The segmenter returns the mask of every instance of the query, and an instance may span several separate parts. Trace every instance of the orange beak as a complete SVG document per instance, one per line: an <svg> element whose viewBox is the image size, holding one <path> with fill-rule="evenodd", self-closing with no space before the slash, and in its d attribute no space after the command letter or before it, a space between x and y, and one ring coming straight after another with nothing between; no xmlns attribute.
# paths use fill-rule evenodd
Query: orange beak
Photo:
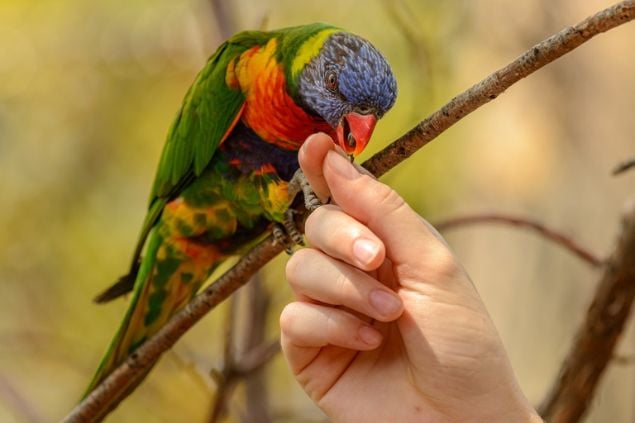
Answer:
<svg viewBox="0 0 635 423"><path fill-rule="evenodd" d="M377 120L373 114L363 115L355 112L351 112L343 117L336 129L338 142L341 148L349 155L357 156L363 151L371 137Z"/></svg>

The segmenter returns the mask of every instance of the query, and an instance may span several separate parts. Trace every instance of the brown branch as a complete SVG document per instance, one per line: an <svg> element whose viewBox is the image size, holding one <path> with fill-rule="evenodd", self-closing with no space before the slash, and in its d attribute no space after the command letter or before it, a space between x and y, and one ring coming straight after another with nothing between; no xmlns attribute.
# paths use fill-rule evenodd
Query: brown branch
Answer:
<svg viewBox="0 0 635 423"><path fill-rule="evenodd" d="M576 242L572 238L533 220L521 217L502 214L479 214L477 215L468 215L445 220L433 225L440 232L457 228L461 226L485 223L496 223L510 225L530 229L546 239L552 241L591 265L595 267L601 266L604 262L598 256Z"/></svg>
<svg viewBox="0 0 635 423"><path fill-rule="evenodd" d="M625 216L622 232L615 249L608 261L603 275L585 319L579 329L554 385L540 407L540 414L547 421L555 423L579 421L587 410L605 368L613 356L613 352L629 316L635 293L635 207Z"/></svg>
<svg viewBox="0 0 635 423"><path fill-rule="evenodd" d="M588 18L576 25L565 29L534 46L504 68L500 69L458 96L409 131L363 164L370 172L379 177L421 148L468 114L497 97L513 84L584 43L594 36L627 22L635 18L635 1L629 0L614 5Z"/></svg>
<svg viewBox="0 0 635 423"><path fill-rule="evenodd" d="M608 8L572 27L566 29L535 46L504 68L496 72L457 97L389 146L363 164L376 176L382 175L472 111L495 98L515 82L577 47L594 36L632 20L635 16L635 0L627 0ZM241 286L260 268L283 250L284 246L274 244L271 235L242 257L237 264L197 296L182 310L173 316L167 324L133 353L80 403L65 418L66 422L92 421L110 407L127 396L126 388L130 386L197 321Z"/></svg>

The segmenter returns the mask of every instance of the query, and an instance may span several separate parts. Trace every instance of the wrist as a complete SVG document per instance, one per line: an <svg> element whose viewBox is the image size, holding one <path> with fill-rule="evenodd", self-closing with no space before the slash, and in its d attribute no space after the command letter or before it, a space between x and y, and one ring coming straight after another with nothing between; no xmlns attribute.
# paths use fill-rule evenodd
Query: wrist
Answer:
<svg viewBox="0 0 635 423"><path fill-rule="evenodd" d="M544 423L543 419L542 419L534 409L530 407L519 412L514 414L511 420L506 417L500 420L501 422L506 421L504 422L514 421L518 422L535 423Z"/></svg>
<svg viewBox="0 0 635 423"><path fill-rule="evenodd" d="M535 409L531 406L529 404L523 396L524 401L519 403L515 409L508 410L507 413L499 415L497 418L489 420L487 421L494 422L511 422L538 423L544 423L543 419L539 415Z"/></svg>
<svg viewBox="0 0 635 423"><path fill-rule="evenodd" d="M514 380L512 384L505 389L500 389L497 393L481 398L476 409L474 407L472 415L474 421L485 421L493 423L519 422L528 423L543 423L542 419L537 412L529 402Z"/></svg>

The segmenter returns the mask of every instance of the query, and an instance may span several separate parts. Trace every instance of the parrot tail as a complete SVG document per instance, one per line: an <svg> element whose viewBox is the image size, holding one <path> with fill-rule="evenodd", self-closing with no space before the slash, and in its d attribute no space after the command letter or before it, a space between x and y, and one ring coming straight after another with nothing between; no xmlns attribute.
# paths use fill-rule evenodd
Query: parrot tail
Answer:
<svg viewBox="0 0 635 423"><path fill-rule="evenodd" d="M121 296L126 294L132 290L138 274L140 265L140 261L136 261L127 274L120 277L117 282L97 295L93 300L93 302L100 304L108 302Z"/></svg>
<svg viewBox="0 0 635 423"><path fill-rule="evenodd" d="M135 350L162 327L174 313L186 305L217 266L226 258L215 245L199 243L195 240L181 237L163 237L157 227L150 234L147 250L138 271L131 300L125 316L119 328L99 366L84 396L88 394L100 383ZM136 384L142 382L140 377Z"/></svg>

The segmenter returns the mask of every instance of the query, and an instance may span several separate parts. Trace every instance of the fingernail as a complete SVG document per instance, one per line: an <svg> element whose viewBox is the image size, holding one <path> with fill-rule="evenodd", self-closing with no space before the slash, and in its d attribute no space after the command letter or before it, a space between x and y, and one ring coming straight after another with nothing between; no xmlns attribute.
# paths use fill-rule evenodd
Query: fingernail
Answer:
<svg viewBox="0 0 635 423"><path fill-rule="evenodd" d="M334 151L329 151L327 155L327 164L330 169L342 177L348 179L355 179L360 175L350 162L339 154Z"/></svg>
<svg viewBox="0 0 635 423"><path fill-rule="evenodd" d="M355 241L353 245L353 254L358 261L362 264L366 265L372 262L376 256L379 250L379 246L377 243L367 239L361 238Z"/></svg>
<svg viewBox="0 0 635 423"><path fill-rule="evenodd" d="M380 343L382 338L381 334L375 329L369 326L362 325L358 331L359 336L363 342L369 345L376 345Z"/></svg>
<svg viewBox="0 0 635 423"><path fill-rule="evenodd" d="M372 290L369 296L369 302L378 313L385 316L389 316L393 315L401 309L401 301L391 294L385 291L380 289Z"/></svg>

